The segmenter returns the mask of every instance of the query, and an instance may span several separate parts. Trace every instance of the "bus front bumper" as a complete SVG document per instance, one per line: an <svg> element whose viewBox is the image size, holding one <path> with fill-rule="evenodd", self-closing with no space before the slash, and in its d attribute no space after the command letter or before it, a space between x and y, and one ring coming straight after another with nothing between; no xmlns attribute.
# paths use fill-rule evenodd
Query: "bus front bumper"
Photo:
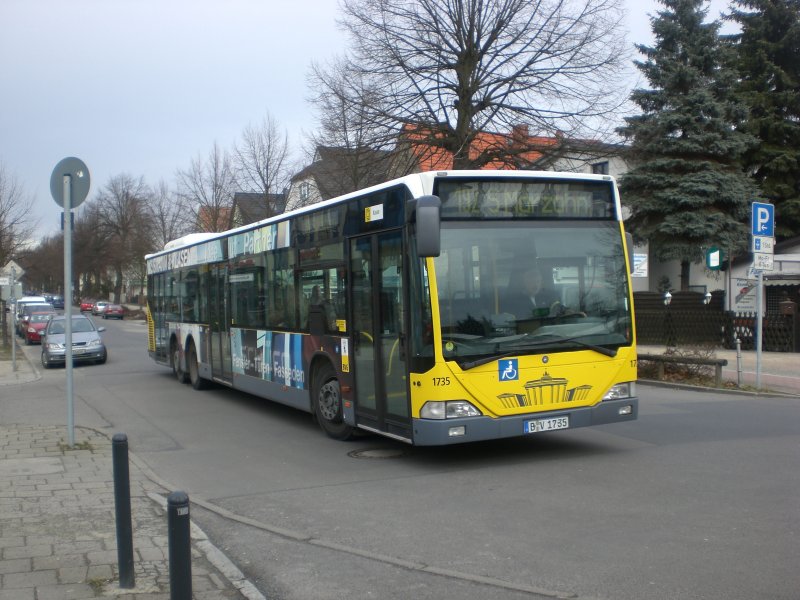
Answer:
<svg viewBox="0 0 800 600"><path fill-rule="evenodd" d="M544 431L555 431L635 420L638 415L638 398L633 397L624 399L606 400L594 406L494 418L482 416L440 420L426 419L413 419L413 444L418 445L429 446L454 444L494 439L536 435L530 430L535 427L530 422L537 421L545 427ZM564 427L565 421L560 417L567 417L568 426Z"/></svg>

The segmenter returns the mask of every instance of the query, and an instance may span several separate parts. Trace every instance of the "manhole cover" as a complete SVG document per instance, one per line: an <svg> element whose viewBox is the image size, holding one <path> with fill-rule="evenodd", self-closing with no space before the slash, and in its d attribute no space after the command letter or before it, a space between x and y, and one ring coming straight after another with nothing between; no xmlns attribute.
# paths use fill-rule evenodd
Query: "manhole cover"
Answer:
<svg viewBox="0 0 800 600"><path fill-rule="evenodd" d="M351 451L348 455L354 458L363 459L383 459L400 458L406 454L406 450L399 448L370 448L366 449Z"/></svg>
<svg viewBox="0 0 800 600"><path fill-rule="evenodd" d="M4 477L17 476L24 476L54 474L64 472L62 461L58 458L21 458L19 459L10 459L0 460L0 476Z"/></svg>

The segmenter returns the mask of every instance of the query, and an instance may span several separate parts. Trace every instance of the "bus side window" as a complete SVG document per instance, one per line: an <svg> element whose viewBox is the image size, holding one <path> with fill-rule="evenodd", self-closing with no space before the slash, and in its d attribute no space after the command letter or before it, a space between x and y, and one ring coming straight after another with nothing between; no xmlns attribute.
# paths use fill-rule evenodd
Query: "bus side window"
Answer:
<svg viewBox="0 0 800 600"><path fill-rule="evenodd" d="M345 289L344 268L340 266L321 269L311 268L300 273L299 279L302 291L300 295L301 326L312 333L319 335L323 333L338 333L343 326L345 311L344 299ZM312 320L315 320L312 328Z"/></svg>

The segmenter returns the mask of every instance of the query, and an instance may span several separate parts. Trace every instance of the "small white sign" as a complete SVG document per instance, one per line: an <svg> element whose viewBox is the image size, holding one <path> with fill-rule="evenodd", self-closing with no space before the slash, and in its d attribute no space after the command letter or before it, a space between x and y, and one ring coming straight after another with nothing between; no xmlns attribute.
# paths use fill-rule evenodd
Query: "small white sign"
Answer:
<svg viewBox="0 0 800 600"><path fill-rule="evenodd" d="M734 306L736 311L751 311L755 310L756 304L756 290L755 283L751 281L742 279L735 279L735 287L733 291Z"/></svg>
<svg viewBox="0 0 800 600"><path fill-rule="evenodd" d="M10 277L8 277L0 276L0 286L6 286L10 285Z"/></svg>
<svg viewBox="0 0 800 600"><path fill-rule="evenodd" d="M10 260L0 271L5 274L10 276L13 267L17 279L21 278L25 273L25 272L19 264L12 260Z"/></svg>
<svg viewBox="0 0 800 600"><path fill-rule="evenodd" d="M634 253L633 260L633 271L631 274L632 277L648 277L648 255L645 253Z"/></svg>
<svg viewBox="0 0 800 600"><path fill-rule="evenodd" d="M755 253L763 253L774 254L774 238L766 236L752 236L752 251Z"/></svg>
<svg viewBox="0 0 800 600"><path fill-rule="evenodd" d="M375 205L365 208L365 222L371 222L381 220L383 219L383 205L382 204L378 205Z"/></svg>
<svg viewBox="0 0 800 600"><path fill-rule="evenodd" d="M718 249L714 252L711 252L708 256L708 267L712 269L719 269L720 265L720 259L721 253Z"/></svg>
<svg viewBox="0 0 800 600"><path fill-rule="evenodd" d="M765 271L771 271L773 268L773 255L766 253L759 253L757 251L754 255L753 268Z"/></svg>

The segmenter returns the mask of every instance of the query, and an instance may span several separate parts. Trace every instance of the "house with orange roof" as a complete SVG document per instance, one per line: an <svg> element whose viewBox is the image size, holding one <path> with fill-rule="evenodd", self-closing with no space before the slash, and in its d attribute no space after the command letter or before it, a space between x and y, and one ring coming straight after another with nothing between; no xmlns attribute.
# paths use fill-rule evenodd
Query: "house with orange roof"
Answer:
<svg viewBox="0 0 800 600"><path fill-rule="evenodd" d="M469 149L469 157L477 162L486 162L479 168L507 170L523 169L597 173L619 176L627 170L627 165L623 156L624 146L588 140L572 139L559 134L552 136L531 135L527 125L517 125L508 133L486 132L477 133ZM453 153L437 144L437 139L445 135L433 132L428 127L406 125L399 137L398 150L411 154L414 158L418 171L448 170L453 168L454 160Z"/></svg>
<svg viewBox="0 0 800 600"><path fill-rule="evenodd" d="M286 203L287 210L325 200L413 172L453 170L454 154L444 147L444 132L437 132L427 126L406 124L398 136L395 149L391 152L382 150L341 148L317 146L313 162L292 177ZM628 169L622 156L623 146L587 140L573 140L561 135L551 136L533 136L526 125L518 125L508 133L486 132L477 133L469 149L469 158L486 162L479 168L506 170L522 169L564 171L620 175Z"/></svg>
<svg viewBox="0 0 800 600"><path fill-rule="evenodd" d="M229 227L231 216L232 207L228 206L220 206L216 207L210 206L200 206L197 215L197 227L199 232L219 232L226 231Z"/></svg>

